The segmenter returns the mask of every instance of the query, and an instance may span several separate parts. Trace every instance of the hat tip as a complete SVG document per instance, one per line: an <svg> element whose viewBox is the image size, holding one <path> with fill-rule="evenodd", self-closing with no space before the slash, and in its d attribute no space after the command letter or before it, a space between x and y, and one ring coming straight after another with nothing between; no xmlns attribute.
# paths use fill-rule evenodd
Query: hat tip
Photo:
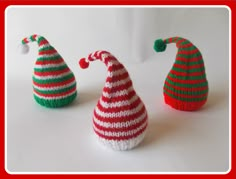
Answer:
<svg viewBox="0 0 236 179"><path fill-rule="evenodd" d="M82 69L85 69L89 67L89 62L86 61L86 58L83 58L79 60L79 64Z"/></svg>

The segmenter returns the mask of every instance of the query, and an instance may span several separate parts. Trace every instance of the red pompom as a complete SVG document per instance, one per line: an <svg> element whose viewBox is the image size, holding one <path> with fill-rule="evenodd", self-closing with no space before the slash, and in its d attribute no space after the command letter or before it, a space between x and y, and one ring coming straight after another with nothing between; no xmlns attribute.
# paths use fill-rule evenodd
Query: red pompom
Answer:
<svg viewBox="0 0 236 179"><path fill-rule="evenodd" d="M87 62L85 58L81 58L83 59L80 59L79 63L80 67L84 69L88 68L89 64L89 62Z"/></svg>

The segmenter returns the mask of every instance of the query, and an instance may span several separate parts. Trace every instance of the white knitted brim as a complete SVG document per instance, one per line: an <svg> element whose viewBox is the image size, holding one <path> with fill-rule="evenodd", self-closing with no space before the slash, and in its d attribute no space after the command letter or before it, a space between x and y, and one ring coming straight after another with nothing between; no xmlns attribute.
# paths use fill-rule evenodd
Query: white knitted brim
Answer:
<svg viewBox="0 0 236 179"><path fill-rule="evenodd" d="M124 151L125 150L129 150L135 147L143 140L145 136L146 130L144 132L135 138L134 138L127 140L118 141L114 140L109 140L102 138L97 135L96 135L99 141L100 142L104 145L108 147L113 149L114 150Z"/></svg>

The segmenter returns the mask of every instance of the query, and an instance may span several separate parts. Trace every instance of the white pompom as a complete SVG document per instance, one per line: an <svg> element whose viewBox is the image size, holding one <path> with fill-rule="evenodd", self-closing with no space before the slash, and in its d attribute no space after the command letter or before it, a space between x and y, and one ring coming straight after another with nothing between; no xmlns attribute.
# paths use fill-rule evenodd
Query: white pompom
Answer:
<svg viewBox="0 0 236 179"><path fill-rule="evenodd" d="M29 46L26 44L20 44L19 46L19 50L21 54L27 54L29 51Z"/></svg>

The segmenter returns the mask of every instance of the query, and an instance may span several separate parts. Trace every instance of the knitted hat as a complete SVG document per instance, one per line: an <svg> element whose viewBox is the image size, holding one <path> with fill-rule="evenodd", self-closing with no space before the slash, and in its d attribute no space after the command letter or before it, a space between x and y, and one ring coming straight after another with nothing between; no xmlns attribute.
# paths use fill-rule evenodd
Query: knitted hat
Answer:
<svg viewBox="0 0 236 179"><path fill-rule="evenodd" d="M178 50L176 57L175 62L167 77L165 81L164 88L164 98L166 103L176 109L180 110L189 111L193 111L198 109L205 104L207 99L208 93L208 83L206 77L205 69L203 59L201 54L197 47L192 44L189 40L179 37L169 38L164 40L160 39L156 40L154 44L154 48L156 52L161 52L166 50L166 44L171 43L176 43Z"/></svg>
<svg viewBox="0 0 236 179"><path fill-rule="evenodd" d="M38 57L35 64L33 76L33 92L35 100L40 104L47 107L52 107L52 108L64 106L72 102L75 98L77 94L76 87L76 83L74 75L57 51L54 49L44 37L37 35L33 35L28 38L24 38L22 41L22 53L27 53L29 50L27 43L36 41L38 43L39 49Z"/></svg>
<svg viewBox="0 0 236 179"><path fill-rule="evenodd" d="M87 59L82 58L79 63L82 68L87 68L89 65L89 61L93 61L98 59L105 63L107 67L108 73L105 85L103 89L102 95L99 100L94 110L93 121L93 127L96 134L101 142L105 145L115 150L127 150L132 148L136 146L143 140L145 133L147 125L147 113L144 105L139 96L138 96L133 88L132 82L126 69L113 55L108 52L104 51L97 51L90 54Z"/></svg>

